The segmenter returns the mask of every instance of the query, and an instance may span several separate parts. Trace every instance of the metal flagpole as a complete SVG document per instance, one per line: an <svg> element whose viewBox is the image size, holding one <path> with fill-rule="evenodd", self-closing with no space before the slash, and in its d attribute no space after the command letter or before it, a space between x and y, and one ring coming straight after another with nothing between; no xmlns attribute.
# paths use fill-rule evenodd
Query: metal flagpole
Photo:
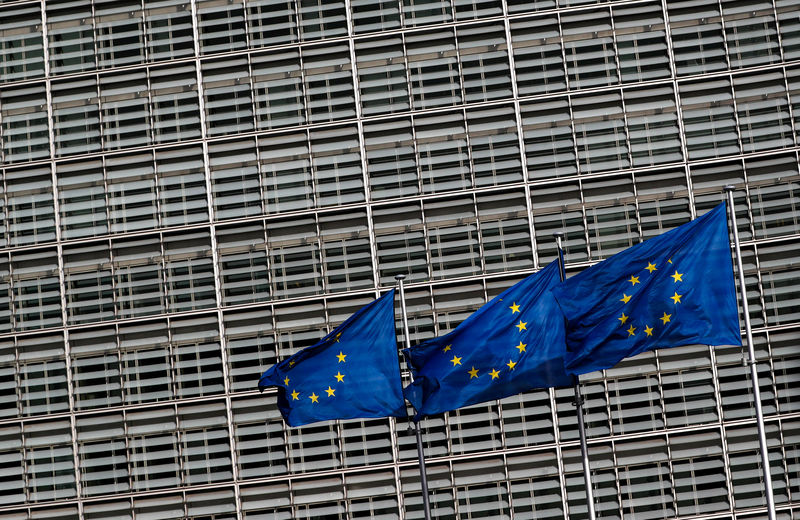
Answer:
<svg viewBox="0 0 800 520"><path fill-rule="evenodd" d="M586 438L583 411L583 400L580 388L579 376L573 376L574 386L575 405L577 414L583 471L585 483L589 520L595 520L595 516L594 501L588 455L588 450ZM563 251L562 246L563 232L556 232L553 234L556 239L558 251L559 272L561 281L565 281L565 272Z"/></svg>
<svg viewBox="0 0 800 520"><path fill-rule="evenodd" d="M424 508L425 520L431 520L430 506L427 479L421 430L417 421L412 421L415 432L418 453L419 467ZM406 348L411 348L404 291L404 283L405 275L399 274L394 277L398 282L404 335ZM413 374L411 374L411 379L413 383Z"/></svg>
<svg viewBox="0 0 800 520"><path fill-rule="evenodd" d="M745 362L750 368L751 377L756 415L762 467L769 520L775 520L776 518L767 444L766 439L757 369L755 357L745 284L734 204L733 194L735 187L731 185L725 185L724 190L727 194L727 198L732 232L734 240L734 245L745 326L747 347L748 347L748 358Z"/></svg>

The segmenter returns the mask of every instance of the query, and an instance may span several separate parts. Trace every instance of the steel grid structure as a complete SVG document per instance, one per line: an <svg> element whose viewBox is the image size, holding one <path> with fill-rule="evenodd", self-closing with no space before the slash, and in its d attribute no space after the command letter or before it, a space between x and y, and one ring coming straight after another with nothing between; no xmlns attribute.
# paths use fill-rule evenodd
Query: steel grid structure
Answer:
<svg viewBox="0 0 800 520"><path fill-rule="evenodd" d="M389 419L324 423L289 430L281 423L273 394L255 392L257 376L272 363L312 343L406 272L412 343L450 330L486 300L556 257L553 231L564 231L568 275L636 243L686 222L722 200L722 185L734 185L779 519L800 518L800 46L800 1L406 0L200 0L28 1L0 1L0 490L0 519L141 519L422 518L415 444L406 422ZM642 354L612 369L582 378L596 506L600 518L766 519L748 374L739 349L691 346ZM586 508L571 388L541 390L432 417L422 422L435 518L585 519Z"/></svg>

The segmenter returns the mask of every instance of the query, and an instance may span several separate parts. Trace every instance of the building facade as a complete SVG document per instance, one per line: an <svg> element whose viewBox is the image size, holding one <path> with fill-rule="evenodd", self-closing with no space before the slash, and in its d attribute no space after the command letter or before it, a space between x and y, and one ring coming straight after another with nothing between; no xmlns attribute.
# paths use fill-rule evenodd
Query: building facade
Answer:
<svg viewBox="0 0 800 520"><path fill-rule="evenodd" d="M312 343L406 273L412 343L446 332L500 291L556 258L553 231L565 231L568 274L700 215L723 199L722 186L733 183L779 519L800 519L800 4L794 0L203 0L1 0L0 19L0 519L161 519L423 518L414 436L403 419L354 420L288 428L280 420L274 392L257 393L257 378L269 365ZM766 519L750 382L740 349L689 346L647 353L582 379L596 508L601 519ZM431 498L435 518L585 519L587 514L571 388L537 390L423 420Z"/></svg>

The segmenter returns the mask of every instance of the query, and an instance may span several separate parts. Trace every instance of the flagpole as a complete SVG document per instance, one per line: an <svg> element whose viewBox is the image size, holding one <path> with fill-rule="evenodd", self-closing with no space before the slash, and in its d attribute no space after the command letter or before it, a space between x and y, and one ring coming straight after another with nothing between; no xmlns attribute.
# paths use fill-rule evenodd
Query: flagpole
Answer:
<svg viewBox="0 0 800 520"><path fill-rule="evenodd" d="M583 400L580 388L579 376L573 376L574 384L574 393L575 399L574 404L576 407L581 451L582 463L586 492L589 520L595 520L595 516L594 501L588 455L588 451L583 414ZM556 239L558 251L558 255L559 273L561 282L565 282L565 272L562 240L564 236L563 232L552 233Z"/></svg>
<svg viewBox="0 0 800 520"><path fill-rule="evenodd" d="M428 486L423 448L422 436L418 421L412 421L414 426L417 447L423 502L424 508L425 520L431 520ZM404 336L405 340L405 348L411 348L404 291L404 283L405 275L399 274L394 277L398 282ZM413 383L413 372L410 377Z"/></svg>
<svg viewBox="0 0 800 520"><path fill-rule="evenodd" d="M738 232L735 213L733 193L736 188L732 185L727 185L723 188L727 195L728 206L731 224L731 228L734 240L734 246L743 311L748 351L748 359L744 362L750 367L751 379L756 416L764 484L769 520L775 520L776 518L768 452L758 379L757 367L755 357L746 291Z"/></svg>

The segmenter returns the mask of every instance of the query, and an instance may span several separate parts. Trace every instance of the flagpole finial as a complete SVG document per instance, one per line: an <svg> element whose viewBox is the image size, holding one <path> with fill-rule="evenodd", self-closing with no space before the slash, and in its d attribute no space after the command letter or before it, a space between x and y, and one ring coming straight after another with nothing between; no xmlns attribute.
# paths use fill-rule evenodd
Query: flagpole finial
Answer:
<svg viewBox="0 0 800 520"><path fill-rule="evenodd" d="M395 274L395 279L398 280L404 280L406 276L405 274L397 274L396 276Z"/></svg>
<svg viewBox="0 0 800 520"><path fill-rule="evenodd" d="M553 233L553 236L557 239L561 238L563 239L565 237L565 233L562 231L557 231Z"/></svg>
<svg viewBox="0 0 800 520"><path fill-rule="evenodd" d="M723 189L726 192L731 192L735 190L735 186L730 184L724 186Z"/></svg>

